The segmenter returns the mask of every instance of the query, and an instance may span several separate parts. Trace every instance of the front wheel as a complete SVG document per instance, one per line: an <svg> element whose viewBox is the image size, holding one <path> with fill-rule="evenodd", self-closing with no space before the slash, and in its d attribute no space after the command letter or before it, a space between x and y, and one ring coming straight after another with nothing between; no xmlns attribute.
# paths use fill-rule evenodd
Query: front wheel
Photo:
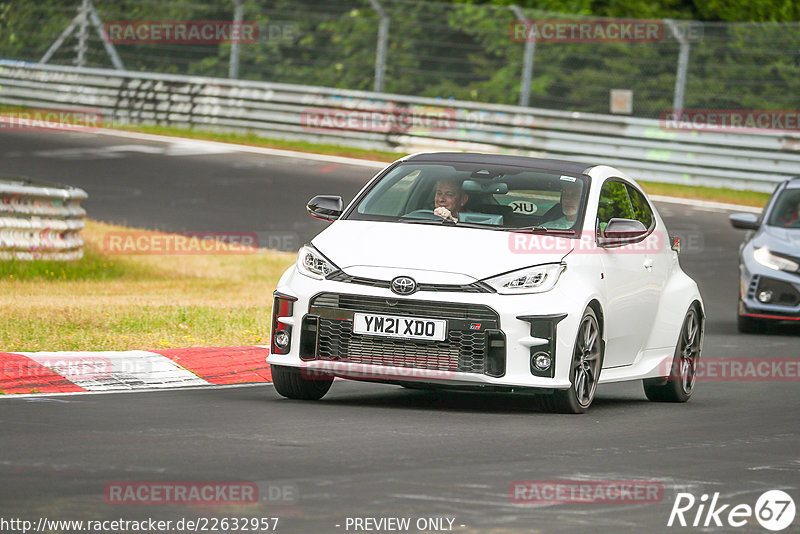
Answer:
<svg viewBox="0 0 800 534"><path fill-rule="evenodd" d="M703 318L693 306L688 312L684 320L676 347L669 376L665 379L643 379L643 385L645 394L649 400L661 402L687 402L691 395L696 381L697 364L702 350L703 326Z"/></svg>
<svg viewBox="0 0 800 534"><path fill-rule="evenodd" d="M282 396L290 399L305 400L319 400L327 393L331 386L334 378L322 376L309 379L303 377L300 369L291 367L271 365L271 371L273 383L276 391Z"/></svg>
<svg viewBox="0 0 800 534"><path fill-rule="evenodd" d="M585 412L591 404L594 398L602 366L603 356L603 346L601 333L595 312L592 308L587 308L580 322L574 348L569 375L571 384L569 389L556 391L552 394L542 398L542 404L545 409L552 412L577 414Z"/></svg>

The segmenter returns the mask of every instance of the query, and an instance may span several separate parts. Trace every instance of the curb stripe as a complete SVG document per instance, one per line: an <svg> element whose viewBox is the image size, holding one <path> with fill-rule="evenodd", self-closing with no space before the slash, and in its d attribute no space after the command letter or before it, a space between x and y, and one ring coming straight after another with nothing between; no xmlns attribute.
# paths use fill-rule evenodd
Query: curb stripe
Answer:
<svg viewBox="0 0 800 534"><path fill-rule="evenodd" d="M157 353L150 351L26 352L14 353L0 352L0 392L7 394L76 393L164 389L186 387L255 384L271 383L270 365L265 362L270 348L261 346L243 346L239 347L200 347L162 350Z"/></svg>
<svg viewBox="0 0 800 534"><path fill-rule="evenodd" d="M207 348L202 347L182 349L170 349L159 351L161 355L174 361L209 382L216 385L249 383L258 382L271 382L272 378L269 366L266 362L266 358L269 354L269 348L253 346L243 346L245 347Z"/></svg>
<svg viewBox="0 0 800 534"><path fill-rule="evenodd" d="M24 355L13 353L0 353L0 391L7 394L50 393L81 392L87 391L63 376L53 371L47 367Z"/></svg>
<svg viewBox="0 0 800 534"><path fill-rule="evenodd" d="M120 390L181 387L203 385L208 383L169 359L156 353L145 351L99 351L95 352L51 352L19 353L60 374L84 389L92 391L107 390Z"/></svg>

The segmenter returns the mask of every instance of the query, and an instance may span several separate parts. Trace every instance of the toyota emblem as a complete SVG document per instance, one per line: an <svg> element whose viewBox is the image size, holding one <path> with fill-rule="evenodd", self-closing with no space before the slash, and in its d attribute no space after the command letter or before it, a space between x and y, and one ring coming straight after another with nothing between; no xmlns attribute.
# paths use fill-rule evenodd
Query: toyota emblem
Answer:
<svg viewBox="0 0 800 534"><path fill-rule="evenodd" d="M405 276L401 276L393 279L391 283L391 287L392 291L398 294L403 295L407 295L411 294L415 292L417 288L417 284L412 278Z"/></svg>

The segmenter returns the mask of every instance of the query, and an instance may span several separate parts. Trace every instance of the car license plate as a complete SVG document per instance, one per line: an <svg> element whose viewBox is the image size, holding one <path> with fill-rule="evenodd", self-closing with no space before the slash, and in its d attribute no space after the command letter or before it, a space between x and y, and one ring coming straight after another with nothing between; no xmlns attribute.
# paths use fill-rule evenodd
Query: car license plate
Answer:
<svg viewBox="0 0 800 534"><path fill-rule="evenodd" d="M412 317L355 313L353 321L353 333L411 339L442 341L446 338L447 326L447 321L438 319L419 319Z"/></svg>

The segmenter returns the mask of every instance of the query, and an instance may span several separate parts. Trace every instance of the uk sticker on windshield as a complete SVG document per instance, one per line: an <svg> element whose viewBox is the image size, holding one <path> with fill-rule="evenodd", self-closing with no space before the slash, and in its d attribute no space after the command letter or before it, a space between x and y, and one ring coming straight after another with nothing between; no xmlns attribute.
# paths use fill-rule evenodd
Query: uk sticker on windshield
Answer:
<svg viewBox="0 0 800 534"><path fill-rule="evenodd" d="M576 178L575 177L567 176L563 176L563 174L560 178L560 180L570 182L575 182L576 180Z"/></svg>

